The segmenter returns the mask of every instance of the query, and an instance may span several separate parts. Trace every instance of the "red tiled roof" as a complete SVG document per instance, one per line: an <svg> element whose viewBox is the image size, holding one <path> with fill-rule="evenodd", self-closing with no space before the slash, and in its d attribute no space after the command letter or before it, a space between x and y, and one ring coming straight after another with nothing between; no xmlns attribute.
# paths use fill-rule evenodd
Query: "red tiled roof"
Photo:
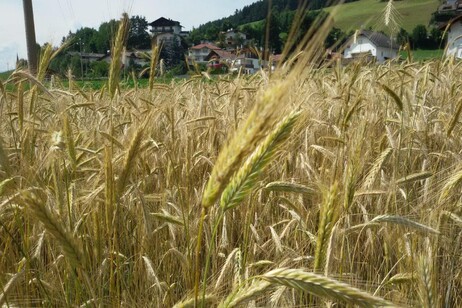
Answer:
<svg viewBox="0 0 462 308"><path fill-rule="evenodd" d="M225 59L233 59L237 57L232 53L228 51L222 50L216 50L212 51L215 52L220 58Z"/></svg>
<svg viewBox="0 0 462 308"><path fill-rule="evenodd" d="M197 49L208 48L212 50L219 50L221 49L217 46L209 43L203 43L205 44L201 44L191 47L191 49Z"/></svg>

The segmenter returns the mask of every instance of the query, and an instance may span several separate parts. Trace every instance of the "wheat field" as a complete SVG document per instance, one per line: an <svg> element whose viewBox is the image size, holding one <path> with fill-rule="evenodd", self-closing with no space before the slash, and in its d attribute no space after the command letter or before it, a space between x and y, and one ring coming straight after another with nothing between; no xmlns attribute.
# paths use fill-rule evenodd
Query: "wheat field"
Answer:
<svg viewBox="0 0 462 308"><path fill-rule="evenodd" d="M308 307L341 306L456 307L462 305L461 235L462 127L459 118L462 108L461 63L452 61L419 63L391 62L385 65L310 65L317 48L305 49L303 57L274 73L262 72L252 76L224 76L210 80L206 74L166 85L150 80L150 89L120 90L117 66L113 66L107 87L94 92L78 88L71 80L66 88L57 80L44 84L45 71L54 51L45 49L37 78L18 70L0 88L0 307L62 306L79 307ZM114 51L122 42L124 34L121 28Z"/></svg>

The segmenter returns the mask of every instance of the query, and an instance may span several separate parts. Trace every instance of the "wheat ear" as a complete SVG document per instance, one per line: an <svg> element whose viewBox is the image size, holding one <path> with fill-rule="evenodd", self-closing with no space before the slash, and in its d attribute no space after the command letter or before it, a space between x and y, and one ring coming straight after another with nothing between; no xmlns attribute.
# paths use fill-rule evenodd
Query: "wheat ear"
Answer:
<svg viewBox="0 0 462 308"><path fill-rule="evenodd" d="M221 150L204 191L202 199L202 206L206 208L210 207L219 197L223 190L229 182L229 180L236 171L238 167L248 154L254 151L256 145L264 138L264 134L274 122L277 115L276 110L278 110L288 92L290 80L286 80L269 88L257 101L245 122L238 130L227 144Z"/></svg>
<svg viewBox="0 0 462 308"><path fill-rule="evenodd" d="M131 142L124 161L122 170L118 179L118 183L117 187L118 191L120 197L127 183L129 176L130 172L133 168L135 161L136 157L139 152L143 135L143 130L139 129L135 134Z"/></svg>
<svg viewBox="0 0 462 308"><path fill-rule="evenodd" d="M1 294L0 295L0 307L4 307L3 305L7 299L8 294L11 289L17 284L23 280L25 272L24 269L13 275L10 279L2 288L3 289Z"/></svg>
<svg viewBox="0 0 462 308"><path fill-rule="evenodd" d="M259 277L271 283L271 284L282 285L293 288L297 290L307 292L320 297L326 298L330 300L341 301L349 303L353 305L358 305L363 307L382 306L393 307L394 304L382 298L374 296L366 292L362 291L347 284L324 276L296 269L287 269L283 268L271 271Z"/></svg>
<svg viewBox="0 0 462 308"><path fill-rule="evenodd" d="M286 140L300 115L300 112L294 112L281 121L273 131L265 139L250 156L232 179L229 185L226 186L221 198L220 205L225 211L238 205L247 194L251 191L255 184L257 177L267 164L271 161L280 145Z"/></svg>
<svg viewBox="0 0 462 308"><path fill-rule="evenodd" d="M111 98L113 98L117 90L119 83L121 67L122 67L122 61L123 51L129 28L129 19L128 14L124 13L121 19L116 37L114 43L111 50L112 59L109 74L109 80L108 87L109 93Z"/></svg>
<svg viewBox="0 0 462 308"><path fill-rule="evenodd" d="M271 287L271 283L267 281L255 279L252 284L246 287L238 286L230 294L225 300L218 305L218 308L229 308L238 306L242 306L245 303L262 295Z"/></svg>
<svg viewBox="0 0 462 308"><path fill-rule="evenodd" d="M327 193L326 191L324 198L321 209L319 222L317 239L316 244L316 251L314 265L315 270L321 270L325 265L327 249L332 230L338 219L341 208L337 199L337 184L335 183Z"/></svg>
<svg viewBox="0 0 462 308"><path fill-rule="evenodd" d="M81 247L75 238L70 233L65 230L60 222L60 219L53 214L46 206L44 201L39 199L36 195L30 192L24 192L22 198L23 203L30 209L32 216L41 221L44 226L46 231L52 235L57 241L69 263L76 268L83 268L85 262Z"/></svg>

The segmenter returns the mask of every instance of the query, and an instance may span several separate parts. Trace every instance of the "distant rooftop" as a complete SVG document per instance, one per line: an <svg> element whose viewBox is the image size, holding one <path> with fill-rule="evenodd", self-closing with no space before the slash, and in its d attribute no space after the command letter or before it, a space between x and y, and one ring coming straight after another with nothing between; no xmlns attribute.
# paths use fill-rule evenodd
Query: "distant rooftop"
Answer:
<svg viewBox="0 0 462 308"><path fill-rule="evenodd" d="M179 26L181 27L180 23L177 21L176 21L162 17L150 23L149 25L153 27L168 27Z"/></svg>
<svg viewBox="0 0 462 308"><path fill-rule="evenodd" d="M384 34L379 32L375 32L367 30L360 30L358 34L359 35L363 35L366 37L373 43L378 47L397 49L399 48L398 44L390 39L388 36Z"/></svg>
<svg viewBox="0 0 462 308"><path fill-rule="evenodd" d="M210 43L201 43L203 44L196 45L190 48L193 49L197 49L208 48L212 50L218 50L222 49L217 46Z"/></svg>

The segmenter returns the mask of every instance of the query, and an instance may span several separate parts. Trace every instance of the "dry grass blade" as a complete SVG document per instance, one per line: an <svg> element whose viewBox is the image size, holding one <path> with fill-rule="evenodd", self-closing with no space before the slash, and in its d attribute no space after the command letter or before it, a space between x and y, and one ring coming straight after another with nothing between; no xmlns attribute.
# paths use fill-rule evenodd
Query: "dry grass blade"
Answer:
<svg viewBox="0 0 462 308"><path fill-rule="evenodd" d="M324 298L335 301L347 302L353 305L358 305L363 307L380 306L393 307L394 304L382 298L374 296L366 292L362 291L347 284L324 276L296 269L289 269L283 268L271 271L258 277L272 283L270 284L282 285L315 295Z"/></svg>

